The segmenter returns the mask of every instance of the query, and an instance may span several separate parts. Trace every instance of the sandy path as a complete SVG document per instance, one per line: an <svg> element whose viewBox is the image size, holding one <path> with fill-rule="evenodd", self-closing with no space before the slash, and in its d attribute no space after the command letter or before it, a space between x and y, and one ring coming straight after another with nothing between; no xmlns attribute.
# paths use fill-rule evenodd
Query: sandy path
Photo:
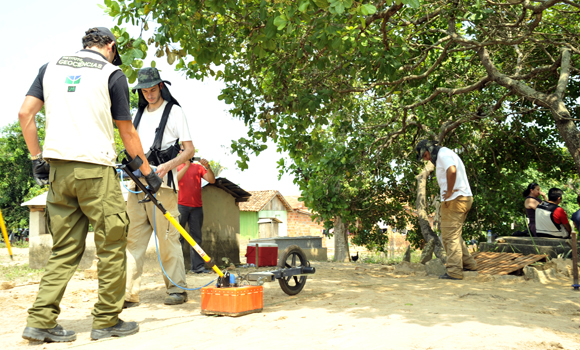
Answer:
<svg viewBox="0 0 580 350"><path fill-rule="evenodd" d="M317 269L316 275L308 280L305 288L299 295L291 297L284 294L276 282L264 285L264 312L235 318L225 317L207 317L200 314L200 291L190 292L188 303L178 306L165 306L162 302L165 295L160 274L156 272L145 275L141 306L123 311L121 318L140 322L141 331L137 335L94 342L89 339L91 324L90 311L96 299L96 282L75 276L66 292L59 321L65 327L77 331L79 337L74 343L48 344L29 343L21 338L27 313L37 292L38 285L23 286L0 292L0 303L3 320L0 332L4 349L57 349L70 347L84 349L320 349L580 349L580 292L571 291L569 280L558 280L546 285L517 278L490 281L485 278L472 278L461 281L445 281L429 276L397 275L378 265L327 263L312 263ZM215 275L201 277L188 275L189 286L198 286L211 280Z"/></svg>

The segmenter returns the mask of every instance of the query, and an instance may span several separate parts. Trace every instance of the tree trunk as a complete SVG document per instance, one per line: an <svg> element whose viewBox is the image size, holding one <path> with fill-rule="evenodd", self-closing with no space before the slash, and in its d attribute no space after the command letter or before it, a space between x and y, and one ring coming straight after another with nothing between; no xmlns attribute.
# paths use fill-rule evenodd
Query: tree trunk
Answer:
<svg viewBox="0 0 580 350"><path fill-rule="evenodd" d="M434 211L433 228L437 231L441 232L441 202L438 196L437 198L434 202L435 212Z"/></svg>
<svg viewBox="0 0 580 350"><path fill-rule="evenodd" d="M350 261L350 256L348 242L347 233L345 225L342 220L341 216L335 216L334 225L334 248L335 252L334 257L334 261L341 262L346 262Z"/></svg>
<svg viewBox="0 0 580 350"><path fill-rule="evenodd" d="M423 250L420 262L424 264L431 260L433 253L439 258L445 261L445 254L441 243L439 239L432 229L428 219L426 199L426 184L428 176L434 169L434 165L430 162L428 162L420 174L416 176L417 182L417 193L416 206L420 229L426 244Z"/></svg>
<svg viewBox="0 0 580 350"><path fill-rule="evenodd" d="M410 262L411 262L411 245L409 244L403 258L403 261Z"/></svg>

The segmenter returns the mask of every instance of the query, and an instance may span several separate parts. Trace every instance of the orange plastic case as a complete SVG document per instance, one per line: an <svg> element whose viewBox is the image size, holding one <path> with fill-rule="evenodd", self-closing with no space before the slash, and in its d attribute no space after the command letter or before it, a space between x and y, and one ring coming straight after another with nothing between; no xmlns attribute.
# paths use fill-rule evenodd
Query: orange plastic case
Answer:
<svg viewBox="0 0 580 350"><path fill-rule="evenodd" d="M201 289L201 314L208 315L239 316L252 313L261 312L263 308L263 286L244 286L242 287L221 288L211 287L205 287Z"/></svg>

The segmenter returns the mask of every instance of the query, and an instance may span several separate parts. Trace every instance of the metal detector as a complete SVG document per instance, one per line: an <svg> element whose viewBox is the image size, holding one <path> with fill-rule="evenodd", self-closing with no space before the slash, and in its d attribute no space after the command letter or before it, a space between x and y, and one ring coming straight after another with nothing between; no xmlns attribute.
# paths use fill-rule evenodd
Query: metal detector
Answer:
<svg viewBox="0 0 580 350"><path fill-rule="evenodd" d="M260 284L277 280L285 293L289 295L296 295L302 290L306 282L307 275L315 274L315 268L311 266L304 252L297 245L292 245L284 251L278 265L279 269L275 270L249 273L238 278L238 282L244 281L248 283L253 282ZM179 223L163 206L155 197L148 188L137 177L133 172L137 171L143 162L138 156L134 159L127 157L117 168L125 172L138 187L142 190L145 195L144 199L139 202L141 203L151 201L180 233L184 238L203 259L219 276L217 283L217 288L238 287L235 276L227 272L220 271L213 261L192 238Z"/></svg>
<svg viewBox="0 0 580 350"><path fill-rule="evenodd" d="M129 161L129 157L123 161L123 164L117 165L117 168L125 172L129 177L141 190L145 195L144 199L139 203L151 201L162 213L184 238L203 259L207 263L211 266L211 267L219 276L221 280L224 276L221 270L217 267L213 261L192 238L179 223L163 206L155 197L148 188L137 177L133 172L139 169L143 162L139 156Z"/></svg>

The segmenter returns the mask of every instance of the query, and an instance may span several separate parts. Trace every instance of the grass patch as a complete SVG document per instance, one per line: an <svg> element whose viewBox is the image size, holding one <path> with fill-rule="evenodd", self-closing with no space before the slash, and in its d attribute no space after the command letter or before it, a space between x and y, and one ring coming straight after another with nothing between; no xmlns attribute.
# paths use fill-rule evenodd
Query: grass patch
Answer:
<svg viewBox="0 0 580 350"><path fill-rule="evenodd" d="M23 242L16 242L13 244L11 244L11 247L16 248L28 248L29 246L29 242L25 241ZM5 250L7 247L7 246L5 242L0 242L0 249L4 248Z"/></svg>
<svg viewBox="0 0 580 350"><path fill-rule="evenodd" d="M397 264L402 262L405 254L404 250L403 252L397 253L392 257L387 255L387 253L375 252L371 252L367 254L361 255L359 262L360 261L364 263L375 264L381 264L392 265ZM411 263L418 263L421 258L421 251L411 251Z"/></svg>
<svg viewBox="0 0 580 350"><path fill-rule="evenodd" d="M14 281L18 282L39 281L44 273L45 269L31 269L27 263L22 265L0 265L0 281Z"/></svg>

